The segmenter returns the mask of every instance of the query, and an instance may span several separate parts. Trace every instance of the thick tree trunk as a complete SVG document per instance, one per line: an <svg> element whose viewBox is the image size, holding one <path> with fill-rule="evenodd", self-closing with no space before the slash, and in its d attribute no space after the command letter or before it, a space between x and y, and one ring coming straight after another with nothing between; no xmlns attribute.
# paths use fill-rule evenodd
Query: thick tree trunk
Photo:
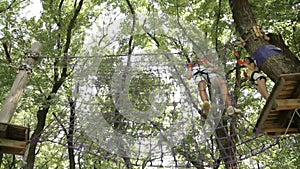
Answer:
<svg viewBox="0 0 300 169"><path fill-rule="evenodd" d="M282 49L284 55L288 56L293 59L296 64L298 61L298 60L293 53L292 53L287 45L285 45L285 43L281 35L271 33L266 35L270 38L269 43L274 45Z"/></svg>
<svg viewBox="0 0 300 169"><path fill-rule="evenodd" d="M249 54L253 56L253 55L258 49L264 45L268 45L270 43L263 38L256 36L252 28L254 26L258 26L251 9L248 0L229 0L237 30L246 43L245 48ZM285 53L281 53L270 57L260 66L260 69L266 73L271 80L276 81L281 74L293 73L300 72L300 61L293 55L285 55Z"/></svg>

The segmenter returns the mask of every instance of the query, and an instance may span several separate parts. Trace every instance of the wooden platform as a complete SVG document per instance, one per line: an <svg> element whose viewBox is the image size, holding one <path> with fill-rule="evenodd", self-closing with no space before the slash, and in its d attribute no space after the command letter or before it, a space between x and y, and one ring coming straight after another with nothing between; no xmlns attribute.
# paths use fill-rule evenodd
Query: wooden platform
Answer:
<svg viewBox="0 0 300 169"><path fill-rule="evenodd" d="M0 131L0 153L14 154L19 155L24 155L28 141L29 137L29 128L27 127L9 124L4 123L0 123L0 126L4 127L7 129L4 131Z"/></svg>
<svg viewBox="0 0 300 169"><path fill-rule="evenodd" d="M280 135L287 134L300 133L299 132L294 121L294 119L289 128L288 129L288 125L295 110L299 108L300 108L300 79L300 73L296 73L292 74L285 74L281 75L279 79L275 85L264 107L256 124L256 128L253 132L264 132L270 135ZM299 113L300 113L300 109L299 109ZM294 118L297 116L296 114Z"/></svg>

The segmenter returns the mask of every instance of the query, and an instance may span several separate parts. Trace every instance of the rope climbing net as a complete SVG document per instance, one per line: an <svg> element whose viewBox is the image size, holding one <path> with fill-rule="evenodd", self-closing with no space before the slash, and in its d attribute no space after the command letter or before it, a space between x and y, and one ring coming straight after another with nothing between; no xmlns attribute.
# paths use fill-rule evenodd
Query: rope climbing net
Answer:
<svg viewBox="0 0 300 169"><path fill-rule="evenodd" d="M75 101L74 112L70 114L68 106L58 114L54 114L52 121L46 128L40 141L48 141L71 147L77 151L89 153L104 159L115 161L122 158L126 164L141 166L145 163L149 166L180 167L193 167L216 166L223 162L227 165L232 165L236 163L265 151L278 143L278 139L261 134L253 133L254 126L244 114L230 116L225 113L224 98L215 83L210 86L213 88L210 115L204 117L201 105L196 82L189 82L186 78L186 65L179 54L163 53L144 56L143 54L118 56L107 56L77 59L74 77L75 81L73 94ZM68 132L71 128L72 133Z"/></svg>
<svg viewBox="0 0 300 169"><path fill-rule="evenodd" d="M135 29L143 32L127 32L129 36L125 36L124 29L120 29L122 36L106 36L119 42L121 37L125 38L137 36L141 38L147 34L153 43L144 48L139 47L128 54L116 55L105 55L90 57L73 57L75 64L71 65L74 72L73 76L74 90L73 94L74 104L57 113L53 114L51 121L42 133L42 137L38 140L32 139L32 141L49 141L73 148L76 152L85 152L106 160L117 161L123 160L126 165L138 166L175 167L192 167L201 168L207 166L218 166L222 163L226 166L236 166L238 162L256 155L265 151L278 143L278 138L261 134L253 133L254 126L247 116L241 115L227 115L226 94L222 90L222 86L227 85L225 80L211 81L207 90L210 95L210 113L205 114L202 108L197 79L187 80L187 60L193 61L199 64L204 60L208 60L214 65L222 69L211 70L215 75L225 79L225 74L221 64L221 60L215 49L210 48L200 32L193 27L185 24L180 24L176 18L160 17L138 19L135 23ZM160 50L161 43L156 40L160 37L164 37L173 47L167 50ZM120 48L120 44L110 43L96 49L104 53L108 52L107 48ZM118 25L127 25L120 21Z"/></svg>

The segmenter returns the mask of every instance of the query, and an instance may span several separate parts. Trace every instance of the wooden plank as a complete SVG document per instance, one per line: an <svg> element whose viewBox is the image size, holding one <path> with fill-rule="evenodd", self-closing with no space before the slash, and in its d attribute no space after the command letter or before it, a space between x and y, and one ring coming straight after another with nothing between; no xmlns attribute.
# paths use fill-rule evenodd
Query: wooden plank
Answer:
<svg viewBox="0 0 300 169"><path fill-rule="evenodd" d="M285 86L293 86L299 82L295 81L286 81L285 84Z"/></svg>
<svg viewBox="0 0 300 169"><path fill-rule="evenodd" d="M299 81L300 81L300 73L292 73L288 74L281 74L280 77L282 78L286 81L296 81L294 80Z"/></svg>
<svg viewBox="0 0 300 169"><path fill-rule="evenodd" d="M0 138L5 138L14 140L23 141L28 140L29 136L29 128L25 126L15 125L14 124L0 123L0 125L4 126L6 129L5 131L1 131L0 129Z"/></svg>
<svg viewBox="0 0 300 169"><path fill-rule="evenodd" d="M266 118L266 123L268 121L272 121L278 119L278 116L268 116L267 120Z"/></svg>
<svg viewBox="0 0 300 169"><path fill-rule="evenodd" d="M11 128L6 131L8 131L7 134L7 138L15 140L24 141L28 138L26 138L27 136L27 129L16 128L12 128L10 125Z"/></svg>
<svg viewBox="0 0 300 169"><path fill-rule="evenodd" d="M276 119L277 120L279 118L273 119L269 119L269 118L265 120L265 124L268 123L274 123Z"/></svg>
<svg viewBox="0 0 300 169"><path fill-rule="evenodd" d="M291 119L290 119L293 113L293 110L292 110L288 112L287 111L287 115L286 118L282 118L280 121L280 123L284 126L288 124ZM296 86L292 95L291 98L300 98L300 82L299 80L297 84L293 84ZM300 108L298 107L296 108L292 108L295 109ZM298 118L297 115L296 118Z"/></svg>
<svg viewBox="0 0 300 169"><path fill-rule="evenodd" d="M271 93L265 105L255 126L257 128L261 130L263 130L264 127L263 126L264 122L267 118L269 114L275 100L279 94L282 89L284 85L285 81L283 78L280 78L276 84L275 84Z"/></svg>
<svg viewBox="0 0 300 169"><path fill-rule="evenodd" d="M292 96L294 98L300 98L300 80L299 83L298 83L296 88Z"/></svg>
<svg viewBox="0 0 300 169"><path fill-rule="evenodd" d="M297 81L299 82L294 84L295 88L293 92L290 97L292 99L296 99L292 101L297 102L295 103L291 103L294 105L292 106L287 103L285 103L286 105L283 104L283 106L287 106L286 107L282 109L291 110L289 111L285 111L285 113L281 115L278 121L278 124L279 122L282 126L286 126L289 123L291 119L291 115L292 115L295 109L300 108L300 106L297 106L298 102L297 98L298 100L298 97L300 101L300 81Z"/></svg>
<svg viewBox="0 0 300 169"><path fill-rule="evenodd" d="M276 110L278 111L283 110L294 110L298 108L300 108L300 99L276 99L275 102L276 106Z"/></svg>
<svg viewBox="0 0 300 169"><path fill-rule="evenodd" d="M276 133L276 135L284 134L286 130L286 128L270 128L262 130L267 133ZM299 130L296 128L289 128L287 133L299 133Z"/></svg>
<svg viewBox="0 0 300 169"><path fill-rule="evenodd" d="M281 128L283 127L277 124L279 123L264 123L265 129L268 128Z"/></svg>
<svg viewBox="0 0 300 169"><path fill-rule="evenodd" d="M270 114L278 114L278 111L277 111L273 109L271 109L270 112Z"/></svg>
<svg viewBox="0 0 300 169"><path fill-rule="evenodd" d="M265 120L267 121L273 119L278 119L279 115L275 115L277 116L267 116L269 117Z"/></svg>
<svg viewBox="0 0 300 169"><path fill-rule="evenodd" d="M273 118L271 119L267 118L264 123L267 124L276 124L278 119L279 119L279 115L277 118Z"/></svg>
<svg viewBox="0 0 300 169"><path fill-rule="evenodd" d="M12 148L4 147L0 147L0 153L9 154L19 155L24 156L25 150L26 149L20 149Z"/></svg>
<svg viewBox="0 0 300 169"><path fill-rule="evenodd" d="M7 138L7 134L6 130L0 130L0 138ZM0 123L0 128L5 129L7 129L8 124L6 123Z"/></svg>
<svg viewBox="0 0 300 169"><path fill-rule="evenodd" d="M274 126L275 122L274 124L274 121L265 121L264 126Z"/></svg>
<svg viewBox="0 0 300 169"><path fill-rule="evenodd" d="M26 146L29 139L29 129L28 127L10 124L4 123L0 123L0 125L4 126L6 129L5 131L1 131L0 129L0 153L14 154L17 155L24 155L26 150Z"/></svg>
<svg viewBox="0 0 300 169"><path fill-rule="evenodd" d="M291 98L292 94L293 96L294 90L284 90L280 92L278 96L279 99L284 99Z"/></svg>
<svg viewBox="0 0 300 169"><path fill-rule="evenodd" d="M7 139L0 138L0 153L12 154L19 155L24 155L26 148L27 142L25 141L19 141Z"/></svg>
<svg viewBox="0 0 300 169"><path fill-rule="evenodd" d="M264 125L267 126L276 126L283 127L279 125L278 125L276 121L277 119L270 121L265 121Z"/></svg>
<svg viewBox="0 0 300 169"><path fill-rule="evenodd" d="M285 74L281 75L274 87L269 97L255 126L259 129L270 134L277 135L284 134L286 130L287 123L285 123L291 119L291 111L296 110L294 109L300 108L300 73L294 73L290 74ZM299 133L299 130L296 128L290 128L286 133Z"/></svg>
<svg viewBox="0 0 300 169"><path fill-rule="evenodd" d="M286 85L285 83L283 90L295 90L295 89L297 85L297 83L290 85Z"/></svg>
<svg viewBox="0 0 300 169"><path fill-rule="evenodd" d="M17 148L21 148L19 149L25 148L26 144L26 142L24 141L20 141L8 139L0 138L0 147L4 147Z"/></svg>
<svg viewBox="0 0 300 169"><path fill-rule="evenodd" d="M277 113L271 113L273 114L270 113L268 117L269 118L277 118L279 115L278 111Z"/></svg>
<svg viewBox="0 0 300 169"><path fill-rule="evenodd" d="M280 98L296 98L300 97L300 80L298 81L293 81L296 83L291 84L293 85L287 86L285 85L282 92L279 95Z"/></svg>

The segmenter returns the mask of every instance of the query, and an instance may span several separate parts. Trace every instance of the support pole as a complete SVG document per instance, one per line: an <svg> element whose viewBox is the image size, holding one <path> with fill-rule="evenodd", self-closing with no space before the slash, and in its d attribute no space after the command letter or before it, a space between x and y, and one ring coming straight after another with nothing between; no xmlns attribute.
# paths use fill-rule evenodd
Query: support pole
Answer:
<svg viewBox="0 0 300 169"><path fill-rule="evenodd" d="M26 60L25 63L22 64L19 70L15 80L9 94L4 103L0 112L0 131L5 131L6 129L6 125L1 125L1 123L10 123L12 117L16 110L17 105L20 99L29 77L31 72L31 67L40 59L39 56L40 56L41 44L38 42L36 42L32 44L31 48L28 53L27 52L25 56Z"/></svg>

